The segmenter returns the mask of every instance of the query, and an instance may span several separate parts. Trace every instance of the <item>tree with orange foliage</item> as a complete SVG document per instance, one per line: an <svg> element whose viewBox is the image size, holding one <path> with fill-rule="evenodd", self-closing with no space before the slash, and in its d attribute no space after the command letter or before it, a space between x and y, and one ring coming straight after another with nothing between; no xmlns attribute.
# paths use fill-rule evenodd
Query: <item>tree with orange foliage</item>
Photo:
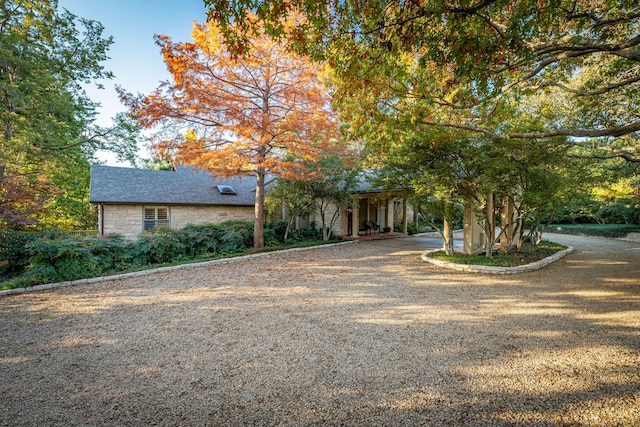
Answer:
<svg viewBox="0 0 640 427"><path fill-rule="evenodd" d="M305 175L304 163L337 149L337 126L328 89L324 82L322 68L303 57L292 53L266 36L258 35L251 40L246 51L239 56L228 52L219 28L209 23L195 24L192 33L193 42L174 43L169 36L156 36L156 42L162 50L167 67L173 78L172 82L164 82L149 96L127 94L120 90L123 101L130 107L132 116L144 127L159 129L155 136L154 149L171 155L177 162L205 169L217 176L227 176L253 174L257 177L255 212L254 247L263 247L265 177L272 174L288 178L300 178Z"/></svg>

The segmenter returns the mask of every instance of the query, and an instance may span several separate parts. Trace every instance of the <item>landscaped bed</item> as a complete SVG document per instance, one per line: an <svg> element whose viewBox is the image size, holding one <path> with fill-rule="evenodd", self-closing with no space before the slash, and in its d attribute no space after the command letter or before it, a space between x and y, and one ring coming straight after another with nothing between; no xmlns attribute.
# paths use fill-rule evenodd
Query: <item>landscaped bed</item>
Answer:
<svg viewBox="0 0 640 427"><path fill-rule="evenodd" d="M0 290L26 288L42 284L106 276L164 267L283 249L320 245L331 242L321 240L318 230L293 230L285 243L283 222L272 222L265 230L265 247L256 249L252 247L253 239L253 223L245 221L228 221L223 223L188 226L180 230L162 228L143 233L136 242L126 241L122 236L116 235L75 238L59 230L47 230L35 233L27 233L11 231L0 234Z"/></svg>
<svg viewBox="0 0 640 427"><path fill-rule="evenodd" d="M520 249L514 249L510 254L500 250L494 252L490 258L483 254L477 255L469 255L457 253L448 256L444 251L435 251L425 254L431 258L443 261L461 264L502 267L512 267L529 264L543 259L567 248L566 246L548 241L543 241L535 248L531 243L525 242Z"/></svg>

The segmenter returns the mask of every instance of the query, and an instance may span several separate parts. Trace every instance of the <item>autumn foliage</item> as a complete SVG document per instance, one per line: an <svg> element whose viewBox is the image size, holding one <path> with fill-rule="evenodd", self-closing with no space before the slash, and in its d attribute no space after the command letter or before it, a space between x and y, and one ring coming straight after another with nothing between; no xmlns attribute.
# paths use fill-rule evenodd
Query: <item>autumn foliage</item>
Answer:
<svg viewBox="0 0 640 427"><path fill-rule="evenodd" d="M248 50L241 57L228 52L219 28L209 23L200 24L194 23L191 42L174 43L169 36L156 36L156 42L161 49L173 80L162 84L148 96L121 93L123 100L130 106L132 114L142 126L156 129L154 149L179 163L197 166L219 176L254 174L257 178L254 246L263 246L263 211L265 178L269 173L293 179L304 176L304 163L337 149L337 126L331 106L330 93L325 85L322 68L303 57L290 52L283 46L262 35L252 38Z"/></svg>
<svg viewBox="0 0 640 427"><path fill-rule="evenodd" d="M35 226L39 223L39 218L47 212L46 205L51 202L53 198L59 191L51 186L49 178L42 174L32 178L14 172L4 170L0 179L0 230L16 228L27 228Z"/></svg>

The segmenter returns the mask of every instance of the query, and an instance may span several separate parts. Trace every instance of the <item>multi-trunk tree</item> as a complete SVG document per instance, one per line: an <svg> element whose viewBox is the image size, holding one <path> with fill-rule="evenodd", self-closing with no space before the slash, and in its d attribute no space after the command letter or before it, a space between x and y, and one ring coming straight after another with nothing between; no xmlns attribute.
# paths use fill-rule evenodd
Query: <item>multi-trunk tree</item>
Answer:
<svg viewBox="0 0 640 427"><path fill-rule="evenodd" d="M337 124L334 115L322 68L264 35L261 29L248 41L241 55L234 55L228 51L219 27L212 23L194 24L192 35L194 41L176 43L168 36L157 36L156 41L162 51L168 69L172 75L172 81L165 82L150 95L134 95L122 93L123 100L130 106L132 116L143 126L157 129L155 148L181 163L196 166L219 176L240 175L254 175L257 181L256 188L254 247L264 246L264 203L266 179L271 175L293 178L304 176L306 162L331 152L338 147ZM295 25L295 21L289 21L288 25Z"/></svg>

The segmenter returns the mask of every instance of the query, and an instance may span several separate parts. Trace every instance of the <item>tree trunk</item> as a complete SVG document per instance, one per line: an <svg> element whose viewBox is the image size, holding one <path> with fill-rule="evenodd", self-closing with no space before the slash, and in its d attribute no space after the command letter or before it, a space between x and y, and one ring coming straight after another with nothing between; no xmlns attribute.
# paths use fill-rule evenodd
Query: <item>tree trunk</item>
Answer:
<svg viewBox="0 0 640 427"><path fill-rule="evenodd" d="M293 226L293 222L295 221L295 217L293 215L289 220L286 227L283 238L283 243L286 243L288 238L289 233L291 229Z"/></svg>
<svg viewBox="0 0 640 427"><path fill-rule="evenodd" d="M254 218L254 233L253 242L254 248L260 248L264 247L264 211L265 189L265 172L262 168L257 171L256 192L255 211Z"/></svg>
<svg viewBox="0 0 640 427"><path fill-rule="evenodd" d="M492 258L493 250L493 246L496 239L495 234L495 195L491 193L487 195L486 210L485 214L486 216L485 244L485 254L487 258Z"/></svg>
<svg viewBox="0 0 640 427"><path fill-rule="evenodd" d="M444 223L442 237L443 235L443 249L447 255L453 255L454 251L453 227L451 222L448 218L444 218Z"/></svg>

